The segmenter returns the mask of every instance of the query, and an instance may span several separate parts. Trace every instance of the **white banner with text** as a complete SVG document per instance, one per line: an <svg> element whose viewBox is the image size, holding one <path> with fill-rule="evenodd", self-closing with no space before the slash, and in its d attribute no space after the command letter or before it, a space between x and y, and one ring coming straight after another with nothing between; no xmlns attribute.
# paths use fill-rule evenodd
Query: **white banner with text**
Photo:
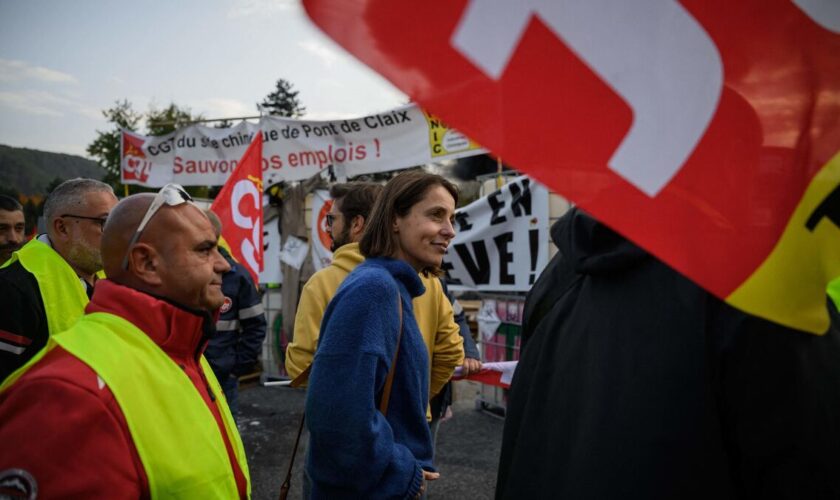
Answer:
<svg viewBox="0 0 840 500"><path fill-rule="evenodd" d="M375 172L391 171L432 162L481 154L487 152L460 133L414 105L408 105L388 111L358 118L323 121L310 121L270 116L262 117L258 123L243 121L230 128L216 128L203 125L191 125L164 136L145 136L123 130L121 144L121 182L158 188L171 181L183 185L223 185L257 132L263 134L263 184L267 186L280 182L306 179L331 166L348 177Z"/></svg>
<svg viewBox="0 0 840 500"><path fill-rule="evenodd" d="M528 291L547 263L549 250L549 194L546 188L528 177L522 176L514 179L500 189L456 211L455 220L456 236L450 244L443 263L451 289L496 292Z"/></svg>

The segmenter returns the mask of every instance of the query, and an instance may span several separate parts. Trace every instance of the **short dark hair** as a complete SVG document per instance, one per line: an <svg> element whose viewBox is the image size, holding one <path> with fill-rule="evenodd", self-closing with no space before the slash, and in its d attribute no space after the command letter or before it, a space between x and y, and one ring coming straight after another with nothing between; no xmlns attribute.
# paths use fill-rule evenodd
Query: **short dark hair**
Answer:
<svg viewBox="0 0 840 500"><path fill-rule="evenodd" d="M335 200L341 200L340 211L348 225L355 216L361 216L367 221L371 211L382 190L382 185L368 182L351 182L332 185L330 189L330 197Z"/></svg>
<svg viewBox="0 0 840 500"><path fill-rule="evenodd" d="M23 211L23 206L19 202L19 201L11 197L4 195L0 195L0 210L9 211Z"/></svg>
<svg viewBox="0 0 840 500"><path fill-rule="evenodd" d="M409 170L398 175L390 180L385 186L379 198L374 206L360 242L360 251L366 257L391 257L397 253L397 243L392 227L393 221L398 217L403 217L407 215L413 206L422 200L430 188L437 186L443 186L452 196L457 206L458 192L454 184L441 176L425 172L421 170ZM436 268L427 268L422 270L424 275L439 274L440 270Z"/></svg>

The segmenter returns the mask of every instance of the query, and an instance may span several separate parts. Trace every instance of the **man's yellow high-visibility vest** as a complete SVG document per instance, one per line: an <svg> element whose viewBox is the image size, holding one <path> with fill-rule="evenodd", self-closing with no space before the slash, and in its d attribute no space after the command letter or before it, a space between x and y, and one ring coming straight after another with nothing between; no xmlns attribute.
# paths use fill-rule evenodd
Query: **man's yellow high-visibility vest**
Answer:
<svg viewBox="0 0 840 500"><path fill-rule="evenodd" d="M48 335L51 336L72 326L83 315L89 299L79 278L70 266L52 247L34 238L15 253L0 268L6 267L19 260L24 269L33 274L38 284L47 322ZM20 367L6 377L0 385L0 393L28 370L28 367L44 356L54 345L48 337L46 344ZM24 332L27 336L31 336L32 332Z"/></svg>
<svg viewBox="0 0 840 500"><path fill-rule="evenodd" d="M830 282L827 286L827 293L834 304L840 310L840 277Z"/></svg>
<svg viewBox="0 0 840 500"><path fill-rule="evenodd" d="M50 342L60 346L92 368L111 390L123 413L147 477L152 498L215 499L231 499L239 497L236 481L222 433L214 416L186 373L156 344L142 331L125 319L108 313L92 313L85 316L69 329L51 337ZM212 390L217 397L215 402L222 416L224 429L233 447L237 462L248 483L248 494L250 498L250 480L245 453L239 434L220 387L203 355L200 359L201 368Z"/></svg>
<svg viewBox="0 0 840 500"><path fill-rule="evenodd" d="M49 333L53 335L70 327L82 316L89 299L79 277L75 273L71 267L52 247L34 238L13 255L2 267L6 267L16 261L20 261L21 265L36 278L44 305Z"/></svg>

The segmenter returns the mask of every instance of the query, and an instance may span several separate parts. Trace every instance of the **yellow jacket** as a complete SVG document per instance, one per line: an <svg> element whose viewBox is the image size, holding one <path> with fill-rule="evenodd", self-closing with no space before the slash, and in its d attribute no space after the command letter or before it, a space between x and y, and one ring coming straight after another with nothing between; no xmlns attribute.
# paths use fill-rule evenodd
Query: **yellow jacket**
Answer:
<svg viewBox="0 0 840 500"><path fill-rule="evenodd" d="M295 319L293 337L286 351L285 367L289 375L294 379L311 364L317 345L322 317L329 302L344 279L364 258L360 253L358 243L351 243L341 247L334 253L331 265L315 273L305 285L302 291ZM430 371L430 396L436 395L450 379L455 368L463 363L464 353L458 325L454 321L453 309L438 279L420 275L426 292L412 301L416 320L425 342L431 362Z"/></svg>

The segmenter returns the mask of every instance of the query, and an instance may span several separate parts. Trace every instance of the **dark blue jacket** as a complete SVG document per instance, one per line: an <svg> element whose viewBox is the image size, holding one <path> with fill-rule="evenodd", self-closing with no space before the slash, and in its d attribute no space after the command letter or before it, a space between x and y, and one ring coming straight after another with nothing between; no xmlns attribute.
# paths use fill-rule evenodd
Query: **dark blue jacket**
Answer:
<svg viewBox="0 0 840 500"><path fill-rule="evenodd" d="M469 325L467 321L466 314L463 308L457 301L453 294L448 288L446 281L444 279L440 279L443 290L453 307L454 319L455 323L459 326L459 332L463 340L463 346L465 354L465 358L480 360L481 356L475 341L472 336Z"/></svg>
<svg viewBox="0 0 840 500"><path fill-rule="evenodd" d="M266 320L260 295L248 271L240 264L234 261L227 252L220 248L222 254L231 266L231 270L223 275L222 292L226 298L216 325L216 333L211 337L205 352L205 356L219 380L224 380L232 374L238 376L249 372L258 358L266 331Z"/></svg>
<svg viewBox="0 0 840 500"><path fill-rule="evenodd" d="M306 402L306 420L310 433L310 445L306 468L313 482L312 498L361 498L370 499L413 498L419 491L422 481L422 469L432 470L432 444L426 414L429 386L428 354L424 341L414 318L411 300L425 291L416 271L401 260L368 258L345 279L327 308L322 321L319 345L313 362ZM402 334L386 418L377 409L397 343L399 323L398 294L403 308Z"/></svg>

